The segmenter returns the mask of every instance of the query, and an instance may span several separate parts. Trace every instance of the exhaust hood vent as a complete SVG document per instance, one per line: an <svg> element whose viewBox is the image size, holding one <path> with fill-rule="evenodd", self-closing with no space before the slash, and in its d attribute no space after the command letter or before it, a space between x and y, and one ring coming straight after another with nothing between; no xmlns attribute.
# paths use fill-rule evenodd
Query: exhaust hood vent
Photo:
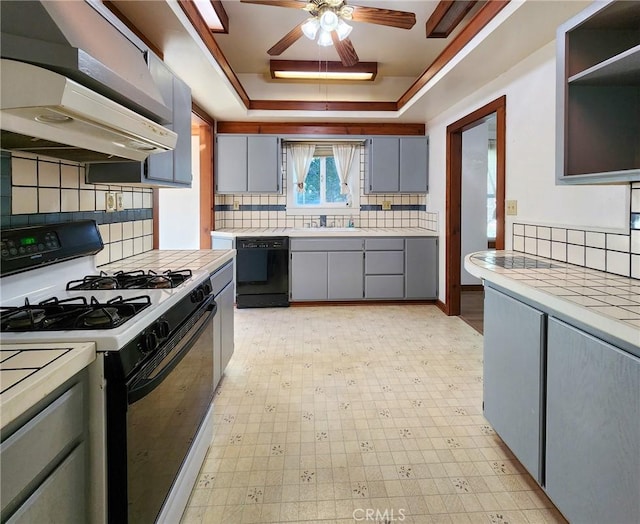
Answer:
<svg viewBox="0 0 640 524"><path fill-rule="evenodd" d="M65 159L86 162L96 162L129 160L142 161L151 154L171 150L175 147L177 136L174 132L55 72L22 62L1 59L0 109L1 145L3 149L25 151Z"/></svg>

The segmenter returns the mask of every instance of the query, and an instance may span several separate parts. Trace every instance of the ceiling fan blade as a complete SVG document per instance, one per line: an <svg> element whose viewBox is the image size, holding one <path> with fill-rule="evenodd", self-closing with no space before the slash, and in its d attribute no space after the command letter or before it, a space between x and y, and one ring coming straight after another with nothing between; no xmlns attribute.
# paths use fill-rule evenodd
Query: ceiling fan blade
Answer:
<svg viewBox="0 0 640 524"><path fill-rule="evenodd" d="M297 25L288 33L268 50L267 53L271 56L279 56L294 43L304 35L301 28L302 23Z"/></svg>
<svg viewBox="0 0 640 524"><path fill-rule="evenodd" d="M306 1L296 0L240 0L241 3L248 3L252 4L274 6L278 7L295 8L303 9L307 3Z"/></svg>
<svg viewBox="0 0 640 524"><path fill-rule="evenodd" d="M348 37L340 41L335 31L332 31L331 34L334 46L341 60L342 64L346 67L351 67L358 63L359 59L352 43Z"/></svg>
<svg viewBox="0 0 640 524"><path fill-rule="evenodd" d="M360 6L349 4L353 9L352 20L358 22L364 22L406 29L410 29L416 24L416 18L414 13L402 11Z"/></svg>

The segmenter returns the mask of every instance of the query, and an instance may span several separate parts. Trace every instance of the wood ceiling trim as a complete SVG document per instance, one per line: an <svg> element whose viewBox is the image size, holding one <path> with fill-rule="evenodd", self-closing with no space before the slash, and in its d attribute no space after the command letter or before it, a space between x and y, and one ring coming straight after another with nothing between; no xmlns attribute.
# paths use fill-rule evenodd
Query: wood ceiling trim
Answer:
<svg viewBox="0 0 640 524"><path fill-rule="evenodd" d="M249 109L254 110L296 110L319 111L358 111L362 112L367 111L395 111L397 107L396 102L360 102L356 101L352 102L338 101L294 101L272 100L251 100Z"/></svg>
<svg viewBox="0 0 640 524"><path fill-rule="evenodd" d="M458 25L477 2L477 0L441 0L437 7L429 18L426 23L426 38L446 38Z"/></svg>
<svg viewBox="0 0 640 524"><path fill-rule="evenodd" d="M214 33L228 33L229 24L229 20L228 15L225 10L220 0L211 0L211 3L214 10L220 21L223 28L222 30L214 29L209 29Z"/></svg>
<svg viewBox="0 0 640 524"><path fill-rule="evenodd" d="M246 107L249 108L250 102L249 97L214 38L212 33L192 0L177 0L180 6L213 57L219 65Z"/></svg>
<svg viewBox="0 0 640 524"><path fill-rule="evenodd" d="M402 108L451 60L511 1L509 0L491 0L484 5L469 22L416 81L400 98L397 103L397 109Z"/></svg>
<svg viewBox="0 0 640 524"><path fill-rule="evenodd" d="M413 123L315 123L240 122L226 121L228 122L217 122L217 133L256 134L292 135L298 134L303 135L407 135L424 136L426 131L425 124Z"/></svg>

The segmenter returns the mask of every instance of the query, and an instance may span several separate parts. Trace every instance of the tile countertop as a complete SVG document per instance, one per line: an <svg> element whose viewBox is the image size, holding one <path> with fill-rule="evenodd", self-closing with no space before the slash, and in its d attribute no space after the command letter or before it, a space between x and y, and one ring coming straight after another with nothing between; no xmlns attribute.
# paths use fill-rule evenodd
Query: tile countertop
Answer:
<svg viewBox="0 0 640 524"><path fill-rule="evenodd" d="M3 427L14 420L24 412L94 361L96 357L95 343L91 342L84 343L46 343L0 344L0 425Z"/></svg>
<svg viewBox="0 0 640 524"><path fill-rule="evenodd" d="M629 278L569 264L546 258L510 251L483 251L470 254L465 257L464 266L469 273L520 295L571 319L630 344L635 355L640 357L640 280Z"/></svg>
<svg viewBox="0 0 640 524"><path fill-rule="evenodd" d="M261 237L262 236L287 236L291 238L297 237L301 238L313 236L334 237L342 236L349 237L395 237L420 236L437 237L438 233L433 231L421 228L342 228L320 227L318 228L257 228L225 229L215 230L210 234L224 238L233 238L241 236Z"/></svg>
<svg viewBox="0 0 640 524"><path fill-rule="evenodd" d="M99 269L107 272L141 270L139 269L159 271L186 269L196 270L203 269L213 272L230 260L235 256L236 250L152 250L114 262L100 266Z"/></svg>

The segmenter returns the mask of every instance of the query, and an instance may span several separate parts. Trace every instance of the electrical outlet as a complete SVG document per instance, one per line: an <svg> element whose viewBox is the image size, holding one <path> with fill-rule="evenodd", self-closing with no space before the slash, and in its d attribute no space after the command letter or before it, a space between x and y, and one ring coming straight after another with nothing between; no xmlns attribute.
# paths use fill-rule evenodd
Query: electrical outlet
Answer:
<svg viewBox="0 0 640 524"><path fill-rule="evenodd" d="M517 200L507 200L506 203L506 215L517 215Z"/></svg>
<svg viewBox="0 0 640 524"><path fill-rule="evenodd" d="M240 206L239 201L235 200L233 202L233 209L234 211L238 211L240 208Z"/></svg>
<svg viewBox="0 0 640 524"><path fill-rule="evenodd" d="M382 201L382 210L391 210L391 202L386 200L384 201Z"/></svg>
<svg viewBox="0 0 640 524"><path fill-rule="evenodd" d="M107 212L112 212L116 210L116 200L115 193L111 192L107 192L105 195L105 207Z"/></svg>
<svg viewBox="0 0 640 524"><path fill-rule="evenodd" d="M121 211L125 209L124 204L123 197L123 193L121 192L117 192L116 194L115 192L116 205L116 209L117 211Z"/></svg>

